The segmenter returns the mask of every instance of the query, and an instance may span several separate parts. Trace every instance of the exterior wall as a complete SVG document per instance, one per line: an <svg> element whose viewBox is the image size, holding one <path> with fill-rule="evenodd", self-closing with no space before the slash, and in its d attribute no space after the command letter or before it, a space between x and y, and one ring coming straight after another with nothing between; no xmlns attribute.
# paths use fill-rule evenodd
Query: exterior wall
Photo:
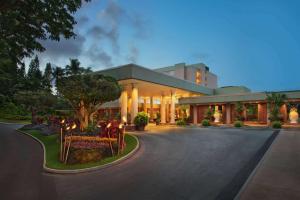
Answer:
<svg viewBox="0 0 300 200"><path fill-rule="evenodd" d="M267 107L267 103L259 103L258 106L258 122L261 123L267 123L268 121Z"/></svg>
<svg viewBox="0 0 300 200"><path fill-rule="evenodd" d="M198 106L197 107L197 122L200 123L201 123L205 116L205 113L208 108L208 105L200 105Z"/></svg>

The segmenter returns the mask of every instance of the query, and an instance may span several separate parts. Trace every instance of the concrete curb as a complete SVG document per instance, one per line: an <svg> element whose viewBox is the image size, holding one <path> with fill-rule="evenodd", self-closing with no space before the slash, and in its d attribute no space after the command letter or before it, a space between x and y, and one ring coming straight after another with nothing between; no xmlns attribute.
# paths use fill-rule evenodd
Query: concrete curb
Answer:
<svg viewBox="0 0 300 200"><path fill-rule="evenodd" d="M267 156L270 152L272 148L272 147L276 141L278 137L278 135L271 144L258 163L249 176L235 197L234 200L239 200L241 196L241 195L246 189L248 185L254 177L258 170L262 165L262 164L266 158ZM280 129L278 134L282 133Z"/></svg>
<svg viewBox="0 0 300 200"><path fill-rule="evenodd" d="M44 155L43 158L43 170L46 172L56 174L74 174L81 173L90 172L107 168L108 167L118 164L124 160L128 159L134 155L138 150L140 146L139 140L138 139L135 135L131 134L128 134L134 137L136 139L137 143L136 147L130 152L126 155L110 163L108 163L103 165L97 166L81 169L75 169L65 170L50 168L46 166L46 149L43 143L38 139L32 136L32 135L18 129L15 130L34 139L35 140L42 146Z"/></svg>

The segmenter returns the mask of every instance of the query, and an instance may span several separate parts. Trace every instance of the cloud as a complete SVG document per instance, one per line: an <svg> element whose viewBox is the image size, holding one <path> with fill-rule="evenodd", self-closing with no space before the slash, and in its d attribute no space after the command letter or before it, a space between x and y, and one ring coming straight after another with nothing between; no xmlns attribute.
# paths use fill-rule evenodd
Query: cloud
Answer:
<svg viewBox="0 0 300 200"><path fill-rule="evenodd" d="M139 55L139 50L135 45L131 45L130 49L129 54L127 57L127 60L132 63L136 63Z"/></svg>
<svg viewBox="0 0 300 200"><path fill-rule="evenodd" d="M78 57L82 52L83 51L82 48L83 45L86 40L82 35L78 34L77 35L75 38L65 39L66 38L61 38L59 42L50 40L41 41L42 45L46 48L46 51L42 54L44 54L44 56L48 57L54 60L59 58L66 57L68 58L73 57Z"/></svg>
<svg viewBox="0 0 300 200"><path fill-rule="evenodd" d="M85 53L93 63L98 63L105 66L100 66L104 68L105 68L113 66L112 61L112 60L111 56L104 51L100 48L95 45L92 45Z"/></svg>
<svg viewBox="0 0 300 200"><path fill-rule="evenodd" d="M89 18L85 15L79 17L76 19L77 25L76 23L77 28L79 28L83 26L89 22Z"/></svg>

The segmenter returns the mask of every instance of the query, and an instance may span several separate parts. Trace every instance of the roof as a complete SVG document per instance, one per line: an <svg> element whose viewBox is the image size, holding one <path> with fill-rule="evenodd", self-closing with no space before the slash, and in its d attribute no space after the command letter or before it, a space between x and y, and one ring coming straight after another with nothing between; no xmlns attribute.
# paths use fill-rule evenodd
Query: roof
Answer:
<svg viewBox="0 0 300 200"><path fill-rule="evenodd" d="M184 97L179 99L179 104L198 104L217 103L228 103L242 101L240 102L259 101L265 101L269 92L261 92L253 93L248 92L248 93L231 94L219 95L206 96L188 97ZM287 91L275 92L278 93L285 94L287 97L287 99L296 99L300 100L300 91L296 90L294 91Z"/></svg>
<svg viewBox="0 0 300 200"><path fill-rule="evenodd" d="M154 69L155 71L164 72L177 69L178 68L186 67L189 68L204 68L208 71L209 71L209 67L208 67L203 63L199 63L188 65L185 64L187 63L178 63L176 64L171 66L163 67L155 69Z"/></svg>
<svg viewBox="0 0 300 200"><path fill-rule="evenodd" d="M133 79L145 81L157 84L163 85L180 89L192 92L204 94L208 95L212 95L213 93L213 89L198 85L192 82L184 80L159 72L134 64L126 64L128 65L123 65L121 66L108 69L95 72L96 73L100 73L104 75L111 76L119 80Z"/></svg>

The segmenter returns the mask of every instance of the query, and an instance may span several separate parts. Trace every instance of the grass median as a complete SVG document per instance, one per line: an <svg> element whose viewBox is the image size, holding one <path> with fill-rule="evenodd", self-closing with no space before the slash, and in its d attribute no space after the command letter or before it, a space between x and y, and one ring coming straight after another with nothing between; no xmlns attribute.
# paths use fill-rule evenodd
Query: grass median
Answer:
<svg viewBox="0 0 300 200"><path fill-rule="evenodd" d="M138 143L137 138L129 134L125 134L125 138L126 146L123 153L122 154L111 157L104 158L99 161L80 164L65 164L60 162L58 158L59 158L59 152L60 146L58 142L58 134L56 134L48 136L43 136L40 132L39 130L34 130L20 129L20 131L25 132L36 138L41 141L44 145L46 149L46 167L54 169L66 170L81 169L90 168L92 167L104 165L110 163L119 159L125 156L135 149Z"/></svg>

